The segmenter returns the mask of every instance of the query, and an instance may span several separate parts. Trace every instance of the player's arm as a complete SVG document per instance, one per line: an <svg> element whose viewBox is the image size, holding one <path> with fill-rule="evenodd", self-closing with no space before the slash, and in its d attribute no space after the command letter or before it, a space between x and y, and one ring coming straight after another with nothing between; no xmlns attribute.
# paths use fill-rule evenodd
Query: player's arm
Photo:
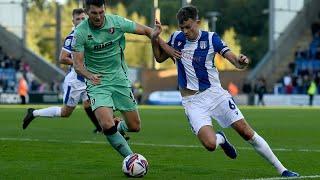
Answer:
<svg viewBox="0 0 320 180"><path fill-rule="evenodd" d="M117 16L120 25L123 32L127 33L131 33L140 35L144 35L151 39L152 37L152 28L148 27L124 18L119 16ZM158 43L161 48L171 57L176 58L180 58L180 52L172 48L168 45L160 38L158 38L157 42L154 43Z"/></svg>
<svg viewBox="0 0 320 180"><path fill-rule="evenodd" d="M181 58L181 53L170 46L162 39L159 36L160 32L156 37L153 38L153 29L149 27L136 23L136 27L135 34L144 35L150 38L151 40L152 45L154 54L157 61L158 62L160 63L164 61L170 57L174 58ZM158 26L162 27L159 21L157 26L155 26L155 28L159 28Z"/></svg>
<svg viewBox="0 0 320 180"><path fill-rule="evenodd" d="M225 58L230 62L237 68L239 69L243 69L247 67L249 63L249 60L245 55L241 54L237 57L233 52L229 50L230 51L227 51L224 55Z"/></svg>
<svg viewBox="0 0 320 180"><path fill-rule="evenodd" d="M59 60L60 64L71 65L73 65L73 62L70 55L71 55L71 53L63 49L61 49L60 56L59 55Z"/></svg>
<svg viewBox="0 0 320 180"><path fill-rule="evenodd" d="M72 41L71 45L74 67L75 70L77 74L81 75L92 82L95 86L96 85L100 83L100 75L94 74L90 72L85 68L84 63L84 52L85 48L84 48L86 36L81 33L82 32L75 31L75 35Z"/></svg>
<svg viewBox="0 0 320 180"><path fill-rule="evenodd" d="M79 52L73 51L75 52L72 52L74 60L74 68L77 74L81 75L92 82L95 86L96 85L100 83L100 75L94 74L90 72L85 68L84 63L84 54L83 52Z"/></svg>
<svg viewBox="0 0 320 180"><path fill-rule="evenodd" d="M237 68L239 69L243 69L247 67L249 63L249 60L245 55L241 54L237 57L229 48L226 44L226 43L221 40L219 36L215 33L214 33L211 40L214 47L215 52L219 53L219 54L225 58L230 62Z"/></svg>
<svg viewBox="0 0 320 180"><path fill-rule="evenodd" d="M161 23L156 18L155 22L155 26L152 32L151 39L152 46L153 52L154 55L157 62L159 63L163 62L169 58L170 56L160 45L160 43L164 43L163 42L159 40L162 39L158 36L161 34L162 30ZM177 56L180 56L180 53L178 50L177 53L179 53ZM167 47L169 45L165 43ZM181 57L177 57L175 58L179 58Z"/></svg>

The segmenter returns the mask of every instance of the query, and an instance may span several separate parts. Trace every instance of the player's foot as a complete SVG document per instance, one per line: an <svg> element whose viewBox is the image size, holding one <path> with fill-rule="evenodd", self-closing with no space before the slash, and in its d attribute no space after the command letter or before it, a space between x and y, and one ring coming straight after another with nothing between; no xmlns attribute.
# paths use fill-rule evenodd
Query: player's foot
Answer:
<svg viewBox="0 0 320 180"><path fill-rule="evenodd" d="M297 173L289 170L286 170L282 172L281 176L284 177L297 177L301 176Z"/></svg>
<svg viewBox="0 0 320 180"><path fill-rule="evenodd" d="M226 141L222 144L220 144L221 148L222 148L226 155L232 159L236 159L237 155L236 149L234 147L228 140L223 132L217 132L217 134L220 134L225 140Z"/></svg>
<svg viewBox="0 0 320 180"><path fill-rule="evenodd" d="M27 111L27 113L23 120L23 129L26 129L31 122L35 117L33 115L33 111L36 110L32 108L28 108Z"/></svg>
<svg viewBox="0 0 320 180"><path fill-rule="evenodd" d="M130 138L125 132L119 132L124 138L127 142ZM115 126L117 127L121 120L120 118L115 117L114 120Z"/></svg>

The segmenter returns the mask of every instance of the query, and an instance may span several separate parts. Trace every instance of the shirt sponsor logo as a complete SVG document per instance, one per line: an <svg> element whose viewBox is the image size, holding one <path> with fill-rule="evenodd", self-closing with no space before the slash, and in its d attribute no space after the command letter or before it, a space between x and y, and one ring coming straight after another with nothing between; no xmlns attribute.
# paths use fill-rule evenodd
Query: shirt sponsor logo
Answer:
<svg viewBox="0 0 320 180"><path fill-rule="evenodd" d="M94 50L97 51L99 51L107 47L108 46L112 45L112 41L110 41L105 43L99 44L94 46Z"/></svg>

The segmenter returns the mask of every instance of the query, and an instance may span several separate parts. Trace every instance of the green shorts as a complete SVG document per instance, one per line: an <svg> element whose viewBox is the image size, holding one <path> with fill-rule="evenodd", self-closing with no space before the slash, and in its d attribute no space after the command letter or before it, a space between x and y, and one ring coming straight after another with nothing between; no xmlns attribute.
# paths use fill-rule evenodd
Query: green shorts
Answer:
<svg viewBox="0 0 320 180"><path fill-rule="evenodd" d="M93 111L99 107L109 107L115 109L113 110L126 111L133 111L137 109L137 104L130 87L103 85L104 84L101 84L97 85L88 85L87 88L87 92L91 103L91 107Z"/></svg>

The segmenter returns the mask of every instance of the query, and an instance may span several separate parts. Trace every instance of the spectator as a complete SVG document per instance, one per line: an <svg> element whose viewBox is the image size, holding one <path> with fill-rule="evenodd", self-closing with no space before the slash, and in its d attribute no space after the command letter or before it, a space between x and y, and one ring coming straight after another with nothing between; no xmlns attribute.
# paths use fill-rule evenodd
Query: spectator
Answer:
<svg viewBox="0 0 320 180"><path fill-rule="evenodd" d="M317 91L317 87L315 82L313 78L312 78L308 87L307 94L308 92L309 98L309 105L312 106L313 104L313 98Z"/></svg>
<svg viewBox="0 0 320 180"><path fill-rule="evenodd" d="M19 79L18 88L18 93L20 96L21 100L21 104L26 104L26 99L28 95L28 87L27 82L24 77L23 75L20 75Z"/></svg>
<svg viewBox="0 0 320 180"><path fill-rule="evenodd" d="M251 83L247 80L246 80L243 85L242 89L243 93L245 93L247 95L248 99L247 98L248 102L248 105L254 105L254 91L253 91Z"/></svg>
<svg viewBox="0 0 320 180"><path fill-rule="evenodd" d="M137 101L138 104L141 104L142 100L143 92L143 88L140 82L135 82L132 87L133 88L133 92L134 96Z"/></svg>
<svg viewBox="0 0 320 180"><path fill-rule="evenodd" d="M264 78L260 78L256 84L255 87L255 92L256 92L258 96L258 100L257 105L260 105L260 103L263 107L265 104L264 99L264 95L266 92L266 83Z"/></svg>
<svg viewBox="0 0 320 180"><path fill-rule="evenodd" d="M232 82L231 81L228 85L228 90L232 97L237 96L239 92L238 87Z"/></svg>

